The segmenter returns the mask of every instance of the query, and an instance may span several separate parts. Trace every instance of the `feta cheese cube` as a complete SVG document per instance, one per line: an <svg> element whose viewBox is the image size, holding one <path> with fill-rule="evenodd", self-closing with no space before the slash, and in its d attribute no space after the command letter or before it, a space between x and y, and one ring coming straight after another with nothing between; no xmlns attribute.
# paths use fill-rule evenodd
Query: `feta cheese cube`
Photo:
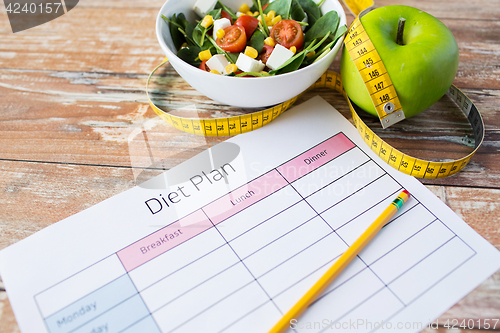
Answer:
<svg viewBox="0 0 500 333"><path fill-rule="evenodd" d="M194 11L199 17L204 18L207 14L209 12L214 9L217 2L217 0L197 0L193 8Z"/></svg>
<svg viewBox="0 0 500 333"><path fill-rule="evenodd" d="M282 65L288 60L294 56L294 53L280 44L276 44L276 45L273 51L269 57L266 63L267 66L273 70L277 69L278 68Z"/></svg>
<svg viewBox="0 0 500 333"><path fill-rule="evenodd" d="M227 74L226 69L226 67L230 64L229 62L223 54L219 54L212 56L206 63L206 64L211 70L215 69L216 70L220 73L224 75L225 74Z"/></svg>
<svg viewBox="0 0 500 333"><path fill-rule="evenodd" d="M236 14L237 17L239 17L246 14L243 13L238 11Z"/></svg>
<svg viewBox="0 0 500 333"><path fill-rule="evenodd" d="M242 53L240 53L236 62L236 66L240 69L245 72L259 72L263 70L265 66L266 65L259 60L252 59L252 58Z"/></svg>
<svg viewBox="0 0 500 333"><path fill-rule="evenodd" d="M217 37L216 32L220 29L224 29L230 26L231 26L231 22L229 19L225 18L222 18L215 21L214 20L213 35L213 39L217 41Z"/></svg>

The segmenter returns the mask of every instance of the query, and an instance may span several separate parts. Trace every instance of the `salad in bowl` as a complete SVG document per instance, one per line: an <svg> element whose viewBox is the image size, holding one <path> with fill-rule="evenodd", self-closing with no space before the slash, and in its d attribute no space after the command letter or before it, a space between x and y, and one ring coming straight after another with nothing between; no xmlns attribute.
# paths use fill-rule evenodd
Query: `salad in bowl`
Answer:
<svg viewBox="0 0 500 333"><path fill-rule="evenodd" d="M281 103L303 92L323 74L332 62L341 45L343 36L347 29L345 15L340 4L337 0L254 0L250 3L240 0L167 0L158 17L157 24L157 35L161 45L172 65L181 76L196 89L213 99L229 105L245 107L261 107Z"/></svg>
<svg viewBox="0 0 500 333"><path fill-rule="evenodd" d="M272 2L268 0L258 0L251 6L244 2L236 11L216 0L197 0L192 9L201 19L194 23L188 21L183 13L174 14L169 18L162 14L162 18L169 24L171 36L177 50L177 56L192 65L213 74L238 76L269 76L291 72L307 66L319 60L327 54L346 31L345 25L339 27L340 18L337 12L332 10L322 15L320 8L322 3L318 4L312 0L276 0Z"/></svg>

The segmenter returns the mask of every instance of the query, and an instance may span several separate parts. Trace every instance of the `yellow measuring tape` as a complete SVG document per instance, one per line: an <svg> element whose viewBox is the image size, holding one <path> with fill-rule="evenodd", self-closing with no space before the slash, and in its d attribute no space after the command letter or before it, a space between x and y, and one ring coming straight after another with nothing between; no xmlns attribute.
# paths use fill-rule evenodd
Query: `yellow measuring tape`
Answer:
<svg viewBox="0 0 500 333"><path fill-rule="evenodd" d="M362 11L366 9L374 6L374 1L372 0L344 0L344 3L348 6L349 10L353 13L355 17L358 17L361 13Z"/></svg>
<svg viewBox="0 0 500 333"><path fill-rule="evenodd" d="M295 102L301 95L295 97L283 103L268 109L245 115L212 119L186 118L172 115L158 108L151 100L149 96L149 84L152 77L158 69L168 62L166 58L163 62L153 70L148 79L146 90L150 105L157 115L169 124L182 131L192 134L207 136L231 136L252 131L266 125L275 119L286 110L295 103Z"/></svg>
<svg viewBox="0 0 500 333"><path fill-rule="evenodd" d="M382 60L364 29L358 16L352 24L344 41L344 45L359 72L372 100L382 125L384 129L406 118L405 117L402 107L393 84Z"/></svg>
<svg viewBox="0 0 500 333"><path fill-rule="evenodd" d="M475 149L462 159L444 162L427 161L415 158L398 151L380 138L362 121L344 90L340 74L328 70L321 78L306 91L324 87L333 89L343 94L347 101L356 127L367 145L388 164L402 172L419 178L432 179L447 177L456 173L466 166L481 144L484 138L484 124L481 116L475 106L467 96L452 84L447 94L457 105L467 118L472 127L475 141ZM363 78L384 128L385 128L405 118L398 98L381 58L364 30L358 16L351 26L344 41L346 47ZM158 69L168 62L166 58L160 65L155 68L148 78L146 90L150 105L157 115L165 121L180 130L192 134L208 136L231 136L251 131L268 124L295 103L302 94L271 108L245 115L213 119L186 118L172 115L162 110L153 103L149 96L149 84L152 77ZM356 16L366 6L374 3L370 0L350 0L346 2ZM376 73L375 81L370 73Z"/></svg>

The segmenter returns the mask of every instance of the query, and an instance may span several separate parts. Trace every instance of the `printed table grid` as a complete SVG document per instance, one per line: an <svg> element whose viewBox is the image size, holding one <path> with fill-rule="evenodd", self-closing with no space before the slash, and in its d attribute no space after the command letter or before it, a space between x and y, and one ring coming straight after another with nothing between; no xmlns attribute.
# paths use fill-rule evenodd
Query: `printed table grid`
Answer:
<svg viewBox="0 0 500 333"><path fill-rule="evenodd" d="M149 235L110 256L119 260L125 269L125 274L52 313L44 316L48 331L54 333L87 331L101 329L110 332L151 332L190 331L190 325L212 318L222 325L216 331L233 330L243 332L246 322L254 315L262 319L263 327L268 327L300 297L308 288L347 248L356 233L362 232L373 220L378 208L385 208L402 189L401 185L343 134L339 133L187 216ZM320 299L325 300L337 293L345 293L344 288L361 276L373 276L370 295L342 311L337 320L348 316L387 289L397 300L385 318L392 317L424 293L413 295L400 290L399 281L415 279L426 258L459 249L466 259L450 265L428 288L440 281L475 255L473 250L417 200L413 197L413 203L409 205L383 229L378 237L382 238L390 235L394 222L405 223L416 210L427 211L432 220L414 230L404 239L399 239L377 253L369 250L377 246L371 243L323 294ZM146 285L140 281L141 266L153 265L177 248L189 250L197 240L212 234L219 237L203 255L193 253L192 258L167 274ZM281 195L291 201L287 205L229 239L225 235L230 229L223 230L227 223L233 224L246 213L270 200L278 200ZM100 291L125 278L129 280L134 290L133 294L93 316L88 315L97 304L90 301ZM215 301L203 305L195 312L183 318L172 318L172 326L163 318L175 312L176 303L204 293L203 286L213 284ZM208 275L193 279L192 285L186 286L166 302L160 303L155 297L174 286L183 287L182 273L191 270L203 273L210 264L209 257L225 253L226 259ZM429 245L416 254L411 266L387 270L387 264L393 253L410 248L412 242L430 239ZM155 246L148 247L148 259L126 258L139 249L135 244L146 244L152 240L162 239L160 232L167 233L172 237L185 236L162 252L154 252ZM108 316L132 300L141 302L143 312L132 319L108 330L108 322L114 322ZM239 297L250 297L247 308L242 309L239 318L226 319L218 316L217 310L239 303ZM353 157L359 163L348 170L335 171L334 160ZM306 262L313 255L324 258L310 265L303 275L294 274L293 265ZM345 211L341 206L351 201L363 203L366 207L354 213ZM432 229L446 228L450 235L448 239L431 239ZM277 232L252 250L252 237L258 237L259 233L264 236L269 232ZM46 313L44 305L37 299L58 286L56 285L34 296L41 314ZM268 264L267 268L261 268L270 257L265 251L281 255L278 262ZM373 196L370 191L380 188L380 184L385 184L386 192L382 197ZM259 194L261 178L265 184L275 184L274 189ZM288 214L297 219L304 215L292 226L279 219ZM235 211L234 192L239 194L243 208ZM335 202L326 206L321 197L326 192ZM182 221L198 225L186 234ZM222 206L226 197L230 199L232 212ZM305 314L306 318L317 316L313 310ZM309 187L310 183L320 187L314 190ZM283 248L293 251L280 254ZM171 240L163 239L159 246ZM343 191L339 194L335 193L339 187ZM231 280L217 280L225 276ZM368 197L377 201L367 202ZM346 219L338 222L339 216ZM257 197L254 201L243 201Z"/></svg>

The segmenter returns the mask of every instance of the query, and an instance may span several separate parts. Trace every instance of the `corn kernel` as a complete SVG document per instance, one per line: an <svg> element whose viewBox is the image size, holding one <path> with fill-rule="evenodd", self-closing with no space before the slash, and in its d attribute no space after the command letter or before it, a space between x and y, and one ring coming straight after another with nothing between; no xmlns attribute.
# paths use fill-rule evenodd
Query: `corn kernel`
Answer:
<svg viewBox="0 0 500 333"><path fill-rule="evenodd" d="M265 44L270 46L273 47L275 46L275 42L273 38L271 37L267 37L264 41Z"/></svg>
<svg viewBox="0 0 500 333"><path fill-rule="evenodd" d="M312 51L306 54L307 58L309 58L309 59L315 56L316 54L316 52L314 51Z"/></svg>
<svg viewBox="0 0 500 333"><path fill-rule="evenodd" d="M208 48L207 50L201 51L198 56L201 61L209 60L212 56L210 51Z"/></svg>
<svg viewBox="0 0 500 333"><path fill-rule="evenodd" d="M269 27L272 26L272 20L267 18L264 20L266 21L266 25Z"/></svg>
<svg viewBox="0 0 500 333"><path fill-rule="evenodd" d="M218 31L217 29L216 35L218 39L222 39L225 35L225 33L224 29L219 29Z"/></svg>
<svg viewBox="0 0 500 333"><path fill-rule="evenodd" d="M253 14L250 10L244 13L247 15L253 16Z"/></svg>
<svg viewBox="0 0 500 333"><path fill-rule="evenodd" d="M185 48L189 46L188 45L185 41L181 46L181 48Z"/></svg>
<svg viewBox="0 0 500 333"><path fill-rule="evenodd" d="M253 16L257 16L260 15L259 11L255 11L253 14Z"/></svg>
<svg viewBox="0 0 500 333"><path fill-rule="evenodd" d="M229 74L236 72L238 68L235 64L229 64L225 69L228 75Z"/></svg>
<svg viewBox="0 0 500 333"><path fill-rule="evenodd" d="M201 25L203 28L207 28L211 26L214 22L213 17L210 15L206 15L203 20L202 19Z"/></svg>
<svg viewBox="0 0 500 333"><path fill-rule="evenodd" d="M296 53L297 50L295 46L291 46L289 50L293 52L293 54L297 54Z"/></svg>
<svg viewBox="0 0 500 333"><path fill-rule="evenodd" d="M275 19L276 13L276 12L272 10L267 13L267 17L272 20L274 17Z"/></svg>
<svg viewBox="0 0 500 333"><path fill-rule="evenodd" d="M247 46L244 52L244 54L248 56L253 59L257 58L258 54L258 51L254 48L250 46Z"/></svg>
<svg viewBox="0 0 500 333"><path fill-rule="evenodd" d="M218 74L216 75L220 75L222 74L218 71L214 69L213 69L209 71L211 72L209 73Z"/></svg>
<svg viewBox="0 0 500 333"><path fill-rule="evenodd" d="M274 25L281 21L282 19L281 15L280 15L276 16L276 17L272 19L271 23L273 23L270 25Z"/></svg>
<svg viewBox="0 0 500 333"><path fill-rule="evenodd" d="M245 13L247 12L251 10L250 9L249 5L245 3L246 4L241 5L239 9L239 12L244 13Z"/></svg>

